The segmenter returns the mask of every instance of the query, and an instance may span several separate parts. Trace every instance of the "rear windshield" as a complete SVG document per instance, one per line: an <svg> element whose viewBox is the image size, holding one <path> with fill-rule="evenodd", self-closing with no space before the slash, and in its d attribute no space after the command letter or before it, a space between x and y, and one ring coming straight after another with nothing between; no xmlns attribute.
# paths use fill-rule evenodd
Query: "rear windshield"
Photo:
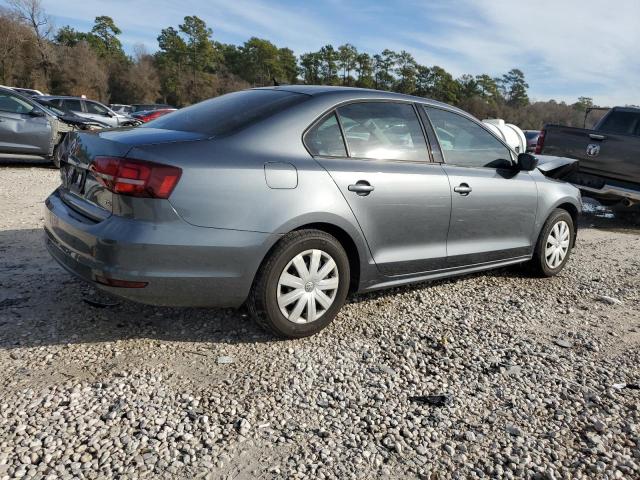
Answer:
<svg viewBox="0 0 640 480"><path fill-rule="evenodd" d="M525 136L527 140L531 140L539 136L540 132L538 131L525 131Z"/></svg>
<svg viewBox="0 0 640 480"><path fill-rule="evenodd" d="M598 130L607 133L629 135L640 135L640 112L620 111L614 110L604 118L601 124L599 125Z"/></svg>
<svg viewBox="0 0 640 480"><path fill-rule="evenodd" d="M177 111L168 116L162 117L147 123L141 127L155 128L202 133L211 136L218 136L232 133L250 124L267 118L309 98L307 95L278 90L270 90L247 90L228 94L211 99Z"/></svg>

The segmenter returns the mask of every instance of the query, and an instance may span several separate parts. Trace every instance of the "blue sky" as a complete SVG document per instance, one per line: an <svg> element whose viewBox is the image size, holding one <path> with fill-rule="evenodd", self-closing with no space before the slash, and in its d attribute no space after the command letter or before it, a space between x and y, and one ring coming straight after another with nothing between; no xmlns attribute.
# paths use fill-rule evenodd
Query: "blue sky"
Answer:
<svg viewBox="0 0 640 480"><path fill-rule="evenodd" d="M523 70L530 85L530 97L537 100L557 99L573 102L580 96L591 96L600 105L623 104L640 104L640 0L408 0L404 1L358 0L318 0L312 1L273 0L71 0L41 0L57 27L68 24L82 30L89 30L96 15L110 15L123 31L122 40L127 50L132 51L135 44L144 44L149 52L157 49L156 37L161 29L170 25L177 26L185 15L199 15L214 29L214 39L229 43L240 43L252 36L266 38L280 46L288 46L298 54L317 49L328 42L337 45L350 42L360 50L375 53L387 48L410 51L421 64L441 66L457 76L464 73L499 75L516 66Z"/></svg>

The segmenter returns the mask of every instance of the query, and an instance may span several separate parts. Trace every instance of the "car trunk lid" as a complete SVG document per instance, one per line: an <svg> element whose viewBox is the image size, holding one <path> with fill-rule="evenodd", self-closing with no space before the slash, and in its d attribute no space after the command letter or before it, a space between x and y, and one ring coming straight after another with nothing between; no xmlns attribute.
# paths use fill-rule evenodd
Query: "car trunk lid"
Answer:
<svg viewBox="0 0 640 480"><path fill-rule="evenodd" d="M104 220L113 214L113 208L114 194L101 183L91 167L96 157L125 157L132 148L137 146L170 142L190 141L205 138L203 134L188 132L173 131L149 128L132 128L134 129L115 130L96 133L78 132L69 132L61 146L60 158L61 162L60 172L62 184L60 188L60 196L66 204L78 212L97 222Z"/></svg>

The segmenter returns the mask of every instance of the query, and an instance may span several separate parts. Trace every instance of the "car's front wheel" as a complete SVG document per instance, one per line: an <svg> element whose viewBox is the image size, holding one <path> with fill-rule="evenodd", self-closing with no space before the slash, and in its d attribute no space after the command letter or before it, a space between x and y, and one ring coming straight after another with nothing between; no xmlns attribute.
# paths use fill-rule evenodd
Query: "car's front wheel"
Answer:
<svg viewBox="0 0 640 480"><path fill-rule="evenodd" d="M574 244L575 234L575 228L573 220L571 216L566 210L560 209L555 209L545 223L542 229L536 245L533 257L531 261L531 266L534 272L539 275L548 277L556 275L563 269L567 262Z"/></svg>
<svg viewBox="0 0 640 480"><path fill-rule="evenodd" d="M300 338L314 334L326 327L332 321L343 304L349 289L350 270L348 257L344 249L336 238L325 232L317 230L300 230L288 234L282 238L260 268L248 300L249 311L260 325L280 336L290 338Z"/></svg>

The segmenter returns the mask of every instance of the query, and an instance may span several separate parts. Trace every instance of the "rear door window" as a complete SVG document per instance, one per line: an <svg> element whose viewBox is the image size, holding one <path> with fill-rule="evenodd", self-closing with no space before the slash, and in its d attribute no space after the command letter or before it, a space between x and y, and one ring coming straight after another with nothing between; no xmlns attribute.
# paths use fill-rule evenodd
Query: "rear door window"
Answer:
<svg viewBox="0 0 640 480"><path fill-rule="evenodd" d="M381 102L360 102L346 105L338 108L338 112L342 126L350 157L361 158L418 161L424 162L429 159L425 138L418 118L413 105L405 103Z"/></svg>
<svg viewBox="0 0 640 480"><path fill-rule="evenodd" d="M83 111L82 107L81 102L80 100L72 99L68 99L63 101L63 106L65 110L77 112L81 112Z"/></svg>

